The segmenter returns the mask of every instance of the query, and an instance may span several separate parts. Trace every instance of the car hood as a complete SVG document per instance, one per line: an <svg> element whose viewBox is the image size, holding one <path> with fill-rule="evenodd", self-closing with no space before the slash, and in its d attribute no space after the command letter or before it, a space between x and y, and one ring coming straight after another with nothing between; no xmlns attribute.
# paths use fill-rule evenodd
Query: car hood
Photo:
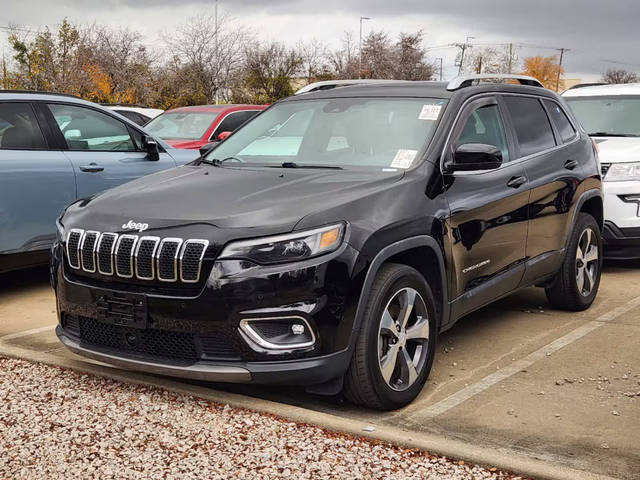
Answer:
<svg viewBox="0 0 640 480"><path fill-rule="evenodd" d="M198 149L202 146L206 144L207 142L200 139L196 140L184 140L168 139L164 139L168 144L177 149Z"/></svg>
<svg viewBox="0 0 640 480"><path fill-rule="evenodd" d="M187 165L147 176L76 203L68 209L63 220L65 227L93 228L102 231L121 231L120 226L130 221L149 224L149 230L189 224L206 224L222 228L247 228L278 232L290 231L305 216L344 204L375 192L384 185L402 179L404 171L374 171L224 167ZM326 221L336 221L342 219L332 218Z"/></svg>
<svg viewBox="0 0 640 480"><path fill-rule="evenodd" d="M604 163L616 163L640 161L640 138L622 137L598 137L594 139L598 145L600 162Z"/></svg>

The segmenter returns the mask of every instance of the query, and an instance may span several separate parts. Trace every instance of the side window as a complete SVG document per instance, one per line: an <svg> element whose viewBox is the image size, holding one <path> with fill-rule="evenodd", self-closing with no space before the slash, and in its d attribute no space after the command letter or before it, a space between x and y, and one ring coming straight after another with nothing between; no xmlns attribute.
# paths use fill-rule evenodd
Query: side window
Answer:
<svg viewBox="0 0 640 480"><path fill-rule="evenodd" d="M553 147L556 145L551 125L546 113L540 102L537 98L516 96L505 96L504 99L513 124L520 149L521 156L528 156Z"/></svg>
<svg viewBox="0 0 640 480"><path fill-rule="evenodd" d="M239 111L241 112L234 112L227 115L217 127L213 136L215 137L219 134L226 131L232 132L234 131L247 120L248 117L247 112Z"/></svg>
<svg viewBox="0 0 640 480"><path fill-rule="evenodd" d="M455 146L457 147L464 144L476 143L477 144L488 144L496 147L501 151L504 163L510 161L506 137L498 106L496 105L487 105L476 110L468 118Z"/></svg>
<svg viewBox="0 0 640 480"><path fill-rule="evenodd" d="M562 108L556 102L544 99L543 102L552 120L560 134L560 136L564 144L576 137L576 131L571 124Z"/></svg>
<svg viewBox="0 0 640 480"><path fill-rule="evenodd" d="M32 106L28 103L0 103L0 149L46 149L47 145L36 119Z"/></svg>
<svg viewBox="0 0 640 480"><path fill-rule="evenodd" d="M119 151L136 151L133 141L125 124L103 113L88 108L76 106L59 104L49 104L50 109L63 135L70 150Z"/></svg>

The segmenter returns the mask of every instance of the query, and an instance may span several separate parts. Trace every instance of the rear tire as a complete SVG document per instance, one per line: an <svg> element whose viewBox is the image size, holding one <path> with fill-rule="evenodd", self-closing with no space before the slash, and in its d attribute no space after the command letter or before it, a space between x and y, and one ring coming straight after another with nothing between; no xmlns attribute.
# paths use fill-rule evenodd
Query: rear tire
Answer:
<svg viewBox="0 0 640 480"><path fill-rule="evenodd" d="M579 213L578 219L571 235L561 268L551 286L545 289L546 294L551 306L554 308L572 311L581 311L590 307L596 296L599 286L602 268L603 247L599 225L591 215L584 213Z"/></svg>
<svg viewBox="0 0 640 480"><path fill-rule="evenodd" d="M366 302L364 316L357 339L351 363L345 377L344 394L351 402L374 409L383 410L397 409L410 403L422 390L431 369L436 346L437 324L435 302L429 285L418 271L408 266L390 263L382 266L376 276Z"/></svg>

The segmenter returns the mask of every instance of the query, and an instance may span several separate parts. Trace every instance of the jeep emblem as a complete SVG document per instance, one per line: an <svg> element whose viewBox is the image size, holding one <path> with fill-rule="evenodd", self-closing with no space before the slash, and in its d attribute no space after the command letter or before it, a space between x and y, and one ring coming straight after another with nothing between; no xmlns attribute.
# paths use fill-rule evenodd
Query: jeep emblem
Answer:
<svg viewBox="0 0 640 480"><path fill-rule="evenodd" d="M148 229L149 225L146 223L137 223L132 220L129 220L129 222L122 225L122 229L125 230L136 230L140 232L141 233Z"/></svg>

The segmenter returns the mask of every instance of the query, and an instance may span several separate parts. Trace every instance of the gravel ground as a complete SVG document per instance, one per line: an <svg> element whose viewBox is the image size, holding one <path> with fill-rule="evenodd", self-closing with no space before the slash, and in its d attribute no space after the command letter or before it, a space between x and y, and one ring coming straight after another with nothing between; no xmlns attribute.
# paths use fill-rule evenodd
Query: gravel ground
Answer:
<svg viewBox="0 0 640 480"><path fill-rule="evenodd" d="M0 479L75 479L92 478L145 479L149 478L178 479L192 478L215 479L404 479L515 479L519 477L493 469L487 469L417 451L329 432L315 426L293 423L273 416L229 407L191 396L176 394L162 389L133 385L53 367L0 357Z"/></svg>

